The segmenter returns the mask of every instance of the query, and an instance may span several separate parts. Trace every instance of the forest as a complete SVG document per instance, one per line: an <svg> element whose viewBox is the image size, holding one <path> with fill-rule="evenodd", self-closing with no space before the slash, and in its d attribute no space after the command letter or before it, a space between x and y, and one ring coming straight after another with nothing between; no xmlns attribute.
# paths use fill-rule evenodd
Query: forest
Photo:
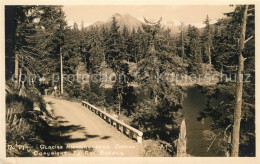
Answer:
<svg viewBox="0 0 260 164"><path fill-rule="evenodd" d="M207 118L212 120L210 132L214 135L219 141L221 148L218 156L255 156L255 18L255 12L254 5L236 5L234 12L224 13L225 17L220 19L215 23L210 23L210 17L206 15L203 28L198 28L192 25L183 23L179 26L178 33L173 34L171 29L162 27L161 20L153 22L145 18L141 26L137 28L130 28L119 23L116 16L112 16L111 21L108 25L99 25L85 27L83 22L79 26L76 22L72 27L67 24L62 6L5 6L5 64L6 86L16 94L6 94L7 111L6 134L8 144L16 141L22 143L38 143L45 142L48 131L44 122L36 125L38 114L32 114L27 110L32 107L32 101L38 102L42 111L45 107L42 97L46 91L54 93L53 87L58 85L60 98L77 101L86 100L95 105L106 109L109 113L117 115L120 119L144 133L144 139L150 140L161 141L170 145L171 154L176 154L175 141L179 138L180 124L184 117L183 110L183 102L186 96L186 92L189 87L196 87L207 97L206 106L198 113L197 120L201 121ZM27 129L11 128L16 119L23 119L23 123ZM180 79L169 80L169 75L176 77L192 76L193 81L189 83ZM203 78L215 76L217 81L206 82L208 81L198 82L199 77ZM76 80L74 75L87 75L92 80ZM17 96L22 87L26 88L27 97ZM112 76L111 80L104 80L103 74ZM19 114L14 117L9 114L13 109ZM9 152L11 156L20 152Z"/></svg>

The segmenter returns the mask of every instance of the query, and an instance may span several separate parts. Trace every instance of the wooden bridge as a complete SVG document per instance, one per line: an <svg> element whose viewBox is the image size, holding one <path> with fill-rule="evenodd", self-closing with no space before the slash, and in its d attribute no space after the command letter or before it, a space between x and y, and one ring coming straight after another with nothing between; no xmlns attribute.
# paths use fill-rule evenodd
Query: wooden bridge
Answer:
<svg viewBox="0 0 260 164"><path fill-rule="evenodd" d="M126 134L129 138L134 139L139 143L142 143L142 139L143 133L140 131L130 126L119 120L113 116L112 116L104 111L85 101L82 101L82 105L93 112L98 116L105 120L105 121L113 126L117 129L124 134Z"/></svg>

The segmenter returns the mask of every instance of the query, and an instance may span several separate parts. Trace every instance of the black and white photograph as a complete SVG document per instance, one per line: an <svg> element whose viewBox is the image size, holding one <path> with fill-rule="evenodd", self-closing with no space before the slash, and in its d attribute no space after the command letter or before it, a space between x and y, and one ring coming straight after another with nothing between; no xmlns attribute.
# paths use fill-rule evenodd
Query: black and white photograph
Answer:
<svg viewBox="0 0 260 164"><path fill-rule="evenodd" d="M3 128L4 128L5 148L1 148L6 157L74 157L167 157L173 158L184 157L188 158L199 157L256 157L256 88L256 61L255 4L251 3L213 5L193 4L147 5L119 5L115 4L83 5L40 5L36 4L20 5L4 5L4 55L0 58L4 60L5 86L4 99L5 103Z"/></svg>

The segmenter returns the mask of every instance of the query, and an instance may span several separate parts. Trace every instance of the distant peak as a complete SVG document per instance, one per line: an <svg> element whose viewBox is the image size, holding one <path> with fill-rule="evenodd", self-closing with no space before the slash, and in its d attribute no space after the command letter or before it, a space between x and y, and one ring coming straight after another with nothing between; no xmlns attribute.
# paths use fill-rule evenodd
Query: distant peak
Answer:
<svg viewBox="0 0 260 164"><path fill-rule="evenodd" d="M94 23L96 24L101 24L105 23L101 21L97 21L97 22Z"/></svg>
<svg viewBox="0 0 260 164"><path fill-rule="evenodd" d="M125 17L133 17L128 13L123 16Z"/></svg>
<svg viewBox="0 0 260 164"><path fill-rule="evenodd" d="M122 16L118 13L116 13L112 16L115 17L120 17Z"/></svg>
<svg viewBox="0 0 260 164"><path fill-rule="evenodd" d="M174 21L167 21L167 24L170 24L174 25L175 24Z"/></svg>

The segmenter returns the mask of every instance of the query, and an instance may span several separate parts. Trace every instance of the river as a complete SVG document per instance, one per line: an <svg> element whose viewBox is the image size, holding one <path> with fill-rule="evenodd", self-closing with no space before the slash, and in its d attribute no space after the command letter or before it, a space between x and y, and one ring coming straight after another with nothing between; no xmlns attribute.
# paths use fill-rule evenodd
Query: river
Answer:
<svg viewBox="0 0 260 164"><path fill-rule="evenodd" d="M183 104L183 112L186 124L187 136L187 153L193 156L202 157L211 157L222 156L218 154L220 148L217 145L217 139L214 143L211 148L209 152L207 152L207 149L211 143L211 141L210 140L206 140L204 136L203 135L203 131L208 130L210 130L211 121L209 118L204 120L204 124L202 124L202 122L197 120L198 115L199 117L199 112L203 110L205 108L207 99L206 96L201 93L198 87L189 87L186 89L187 97L184 99ZM107 101L111 103L113 102L112 95L112 89L106 89L106 94L108 98ZM149 95L147 95L142 92L138 96L138 100L140 101L143 99L147 99Z"/></svg>
<svg viewBox="0 0 260 164"><path fill-rule="evenodd" d="M205 109L207 99L205 95L203 95L197 87L191 87L187 88L187 96L184 100L183 105L183 112L186 124L187 136L187 153L191 155L192 156L207 157L214 156L221 156L218 153L219 148L216 143L216 141L212 146L208 153L207 149L211 143L211 141L206 139L203 134L203 131L208 130L210 130L211 121L209 118L204 120L204 124L200 121L197 120L198 115L199 117L199 112L203 110L204 107Z"/></svg>

